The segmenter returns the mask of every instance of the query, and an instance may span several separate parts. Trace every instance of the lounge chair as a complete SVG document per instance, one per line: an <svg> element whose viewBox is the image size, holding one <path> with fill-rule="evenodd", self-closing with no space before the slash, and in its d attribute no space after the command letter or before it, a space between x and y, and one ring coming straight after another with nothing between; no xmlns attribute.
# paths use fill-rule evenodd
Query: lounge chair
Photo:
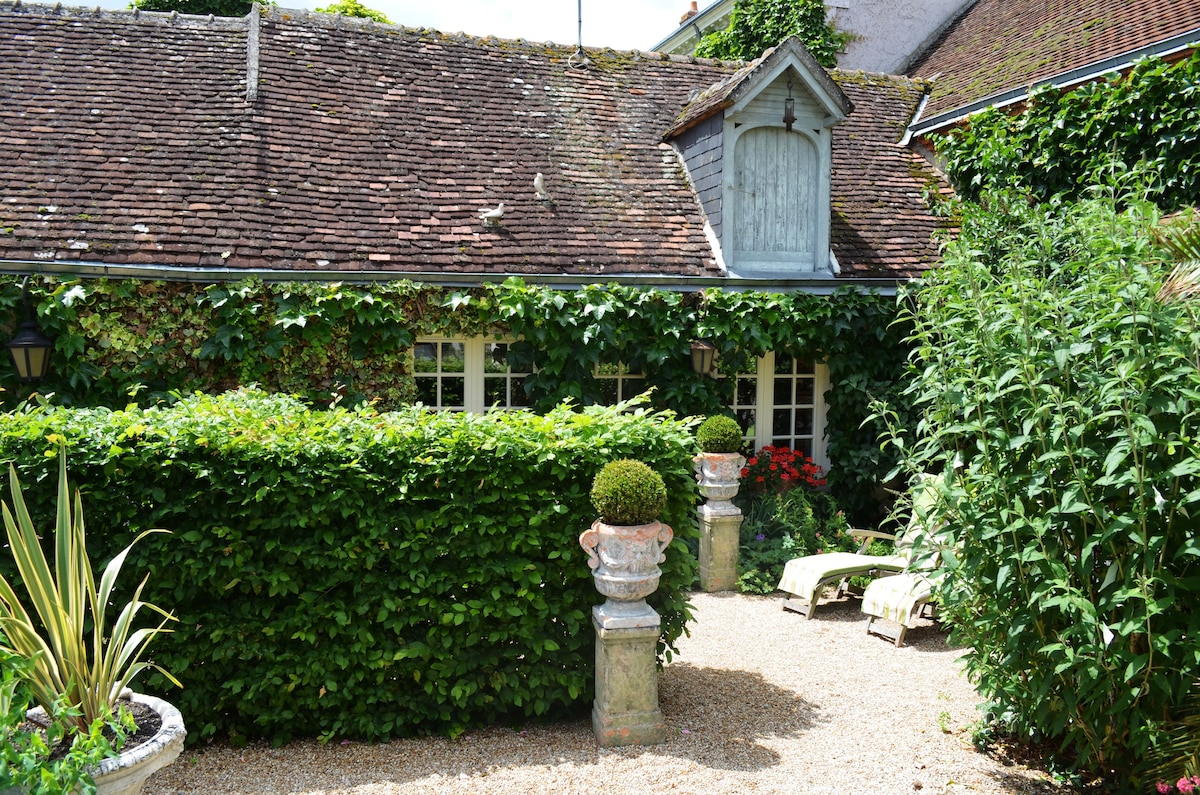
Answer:
<svg viewBox="0 0 1200 795"><path fill-rule="evenodd" d="M783 608L812 618L824 588L831 583L838 582L836 595L840 597L844 592L851 576L874 576L884 573L897 573L904 570L908 564L902 538L876 531L851 529L849 534L863 540L858 552L835 552L812 555L787 561L777 589L797 597L783 602ZM864 554L872 539L894 540L897 554L880 556Z"/></svg>
<svg viewBox="0 0 1200 795"><path fill-rule="evenodd" d="M926 536L930 511L936 503L935 479L928 475L914 487L912 517L902 533L894 535L875 531L852 529L850 535L864 539L856 553L842 552L818 554L788 560L777 588L796 597L783 602L783 608L800 613L811 619L825 586L838 581L837 596L843 595L850 577L892 575L905 571L915 559L914 551ZM873 538L894 540L894 554L881 556L863 554Z"/></svg>
<svg viewBox="0 0 1200 795"><path fill-rule="evenodd" d="M907 630L913 627L926 606L930 606L933 584L925 572L908 571L878 579L868 585L862 599L862 612L868 616L867 631L893 641L896 647L901 647ZM878 618L899 624L898 630L894 633L873 624Z"/></svg>

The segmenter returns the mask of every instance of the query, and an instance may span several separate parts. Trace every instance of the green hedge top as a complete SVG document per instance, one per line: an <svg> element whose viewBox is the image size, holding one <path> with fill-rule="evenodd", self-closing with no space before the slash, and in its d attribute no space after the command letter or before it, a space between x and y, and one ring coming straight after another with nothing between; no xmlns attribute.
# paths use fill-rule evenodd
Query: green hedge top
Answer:
<svg viewBox="0 0 1200 795"><path fill-rule="evenodd" d="M50 521L58 444L66 442L72 483L82 490L93 559L104 561L143 528L164 527L173 534L147 538L128 563L130 585L150 572L145 598L180 617L174 633L155 642L154 659L184 682L181 691L152 676L143 685L179 704L198 738L218 733L286 740L293 732L378 739L421 732L457 733L476 725L581 710L591 700L593 642L589 612L600 600L576 537L596 518L588 498L594 476L610 460L637 457L662 475L668 495L663 517L681 539L695 537L692 422L636 406L575 410L563 405L547 413L433 414L412 409L384 414L368 408L313 411L290 397L244 389L216 397L196 394L169 406L120 410L35 407L0 416L0 457L18 463L34 513ZM649 600L663 617L661 648L666 654L684 629L695 562L681 540L668 549L658 592Z"/></svg>

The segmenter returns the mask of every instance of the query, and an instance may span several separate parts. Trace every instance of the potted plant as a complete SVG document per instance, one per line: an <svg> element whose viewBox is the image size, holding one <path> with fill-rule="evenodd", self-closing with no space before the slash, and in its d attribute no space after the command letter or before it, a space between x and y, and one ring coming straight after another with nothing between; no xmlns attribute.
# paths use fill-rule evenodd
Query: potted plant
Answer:
<svg viewBox="0 0 1200 795"><path fill-rule="evenodd" d="M580 536L579 543L588 554L597 590L608 598L600 609L602 616L634 618L651 611L643 600L656 590L661 572L657 565L665 560L664 551L673 538L673 530L657 520L666 504L666 490L661 476L644 463L630 458L607 463L594 480L590 498L600 517Z"/></svg>
<svg viewBox="0 0 1200 795"><path fill-rule="evenodd" d="M736 495L741 471L745 464L745 458L739 453L743 446L742 429L735 420L728 416L714 415L704 420L697 429L696 436L701 452L695 459L695 469L701 490L705 497L714 502L727 502Z"/></svg>
<svg viewBox="0 0 1200 795"><path fill-rule="evenodd" d="M127 724L126 714L142 713L141 723L160 726L153 737L87 769L80 784L83 791L114 795L132 795L141 791L147 777L179 756L186 733L178 710L161 699L131 693L127 686L140 671L153 667L177 685L173 676L143 658L148 644L174 616L140 599L146 578L110 624L109 608L117 578L134 543L155 530L144 532L109 562L97 583L87 553L81 497L77 491L71 502L66 472L65 449L59 449L60 460L53 571L44 553L23 497L16 471L10 463L11 510L7 503L2 506L8 542L24 593L24 600L4 577L0 576L0 651L24 660L17 676L39 708L29 712L30 720L48 726L47 736L68 743L109 723ZM135 629L134 620L143 607L163 617L158 626ZM35 612L26 611L25 599Z"/></svg>

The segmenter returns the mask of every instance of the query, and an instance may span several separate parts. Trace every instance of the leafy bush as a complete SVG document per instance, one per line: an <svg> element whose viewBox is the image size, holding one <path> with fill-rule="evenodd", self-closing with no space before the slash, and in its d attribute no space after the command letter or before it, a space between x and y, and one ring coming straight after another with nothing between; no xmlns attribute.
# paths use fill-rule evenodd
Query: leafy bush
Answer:
<svg viewBox="0 0 1200 795"><path fill-rule="evenodd" d="M842 51L850 38L849 34L838 31L827 22L827 10L823 0L736 0L728 28L707 33L698 43L695 53L698 57L751 60L757 58L770 48L777 46L790 36L796 35L819 63L826 68L835 67L837 54Z"/></svg>
<svg viewBox="0 0 1200 795"><path fill-rule="evenodd" d="M667 500L662 516L680 539L667 549L659 589L648 601L663 618L660 652L667 655L689 616L687 594L697 567L683 543L696 535L692 424L635 406L478 415L405 411L382 414L368 407L314 411L285 396L238 390L219 397L195 395L168 406L119 410L34 407L0 417L0 457L14 460L27 483L53 478L60 443L66 443L74 481L89 505L89 543L98 555L115 553L146 527L167 527L174 535L150 535L132 549L127 565L151 572L143 599L172 607L179 620L173 633L156 640L155 660L185 684L177 691L160 675L148 674L143 689L166 695L187 716L194 741L219 733L239 740L258 735L285 742L293 733L374 739L428 732L455 734L471 726L582 711L592 699L594 653L589 610L601 601L576 538L596 516L588 498L594 476L612 459L633 458L647 462L665 481ZM53 505L36 490L27 495L35 520L53 516Z"/></svg>
<svg viewBox="0 0 1200 795"><path fill-rule="evenodd" d="M742 592L768 594L775 591L786 562L792 558L832 551L854 551L860 544L849 535L850 526L830 494L802 486L782 491L766 491L748 495L739 494L737 501L744 513L739 542L739 588Z"/></svg>
<svg viewBox="0 0 1200 795"><path fill-rule="evenodd" d="M924 420L915 439L899 432L894 438L913 472L955 472L950 493L957 517L950 527L958 552L947 555L942 604L966 653L967 671L1000 722L1021 735L1051 738L1070 750L1083 770L1102 773L1110 780L1134 780L1200 671L1200 615L1193 603L1200 586L1200 382L1196 358L1200 336L1195 307L1187 301L1167 303L1156 297L1165 275L1165 252L1154 243L1159 221L1152 207L1136 201L1091 200L1075 205L1034 205L1017 197L987 196L985 206L965 205L962 236L947 248L945 264L902 301L917 345L908 397Z"/></svg>
<svg viewBox="0 0 1200 795"><path fill-rule="evenodd" d="M1173 64L1154 57L1139 61L1128 75L1088 83L1068 91L1046 90L1034 94L1021 112L1013 114L1006 108L994 108L972 116L970 123L936 142L937 149L960 196L971 199L996 190L1015 187L1044 201L1058 194L1073 199L1084 198L1092 185L1110 183L1115 172L1136 171L1150 180L1150 194L1164 209L1200 205L1200 52Z"/></svg>
<svg viewBox="0 0 1200 795"><path fill-rule="evenodd" d="M737 453L742 449L744 442L741 429L736 420L730 417L722 415L714 415L703 421L697 429L696 438L702 452L719 453Z"/></svg>
<svg viewBox="0 0 1200 795"><path fill-rule="evenodd" d="M629 459L623 459L606 464L596 477L590 495L592 503L605 523L616 525L643 525L656 521L666 503L666 491L661 476L641 461Z"/></svg>

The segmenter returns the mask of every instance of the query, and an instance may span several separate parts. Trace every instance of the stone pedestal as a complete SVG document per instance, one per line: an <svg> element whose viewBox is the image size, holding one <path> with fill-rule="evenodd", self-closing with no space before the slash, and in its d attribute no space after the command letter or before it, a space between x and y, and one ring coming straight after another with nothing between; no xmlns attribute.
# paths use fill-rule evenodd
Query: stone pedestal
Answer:
<svg viewBox="0 0 1200 795"><path fill-rule="evenodd" d="M730 453L703 453L695 459L695 470L702 494L708 501L697 509L700 529L699 560L700 587L702 591L710 592L736 589L738 576L737 567L739 548L739 532L743 517L739 508L731 500L738 492L740 471L747 461L742 455Z"/></svg>
<svg viewBox="0 0 1200 795"><path fill-rule="evenodd" d="M714 508L711 502L697 508L700 530L699 553L699 574L701 591L712 592L736 589L738 576L739 533L743 518L741 513L735 506L731 512Z"/></svg>
<svg viewBox="0 0 1200 795"><path fill-rule="evenodd" d="M593 728L598 744L602 747L657 744L665 741L666 732L665 721L658 703L658 675L656 667L656 646L659 635L659 616L651 609L653 624L635 627L626 626L615 628L606 627L603 612L598 607L593 609L593 625L596 636L595 700L592 715Z"/></svg>

